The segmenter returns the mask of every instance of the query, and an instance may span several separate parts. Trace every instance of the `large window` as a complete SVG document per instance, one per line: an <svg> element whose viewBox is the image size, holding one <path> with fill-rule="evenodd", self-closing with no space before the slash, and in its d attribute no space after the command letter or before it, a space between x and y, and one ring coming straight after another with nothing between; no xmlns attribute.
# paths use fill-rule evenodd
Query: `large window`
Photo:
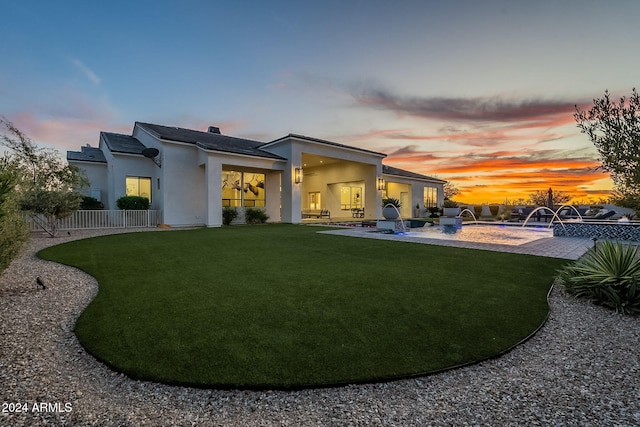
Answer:
<svg viewBox="0 0 640 427"><path fill-rule="evenodd" d="M245 207L265 207L265 194L264 190L265 174L259 173L231 171L223 170L222 183L222 206Z"/></svg>
<svg viewBox="0 0 640 427"><path fill-rule="evenodd" d="M362 193L363 195L362 187L352 186L342 186L340 194L340 204L342 210L347 210L357 208L362 208L363 204L363 200Z"/></svg>
<svg viewBox="0 0 640 427"><path fill-rule="evenodd" d="M151 177L142 177L126 176L126 196L137 196L146 197L150 203L152 202L151 193Z"/></svg>
<svg viewBox="0 0 640 427"><path fill-rule="evenodd" d="M431 187L425 187L424 190L424 207L427 208L432 207L436 207L437 205L437 199L438 197L437 188Z"/></svg>

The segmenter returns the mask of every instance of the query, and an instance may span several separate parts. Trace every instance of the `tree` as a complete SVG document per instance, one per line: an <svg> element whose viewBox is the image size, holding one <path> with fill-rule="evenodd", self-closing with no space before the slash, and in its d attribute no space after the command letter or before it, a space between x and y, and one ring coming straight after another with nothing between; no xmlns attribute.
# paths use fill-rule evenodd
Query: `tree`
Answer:
<svg viewBox="0 0 640 427"><path fill-rule="evenodd" d="M618 102L611 100L609 92L605 90L604 97L593 99L593 106L587 111L581 110L577 105L574 117L581 132L586 134L597 149L601 159L601 168L610 173L616 187L621 192L626 195L640 195L640 97L634 87L629 98L621 97Z"/></svg>
<svg viewBox="0 0 640 427"><path fill-rule="evenodd" d="M548 190L538 190L531 194L529 200L530 204L541 206L546 206L548 202ZM553 191L552 200L554 206L560 206L568 202L572 197L568 193L561 191Z"/></svg>
<svg viewBox="0 0 640 427"><path fill-rule="evenodd" d="M78 191L88 183L77 167L65 164L55 150L41 148L36 145L21 131L5 118L0 116L0 124L4 130L0 137L0 144L8 148L7 161L14 165L19 172L16 185L22 210L28 211L35 215L39 214L45 216L45 224L40 224L53 238L57 233L57 223L59 219L70 215L79 208L82 198Z"/></svg>
<svg viewBox="0 0 640 427"><path fill-rule="evenodd" d="M460 193L460 191L455 184L454 184L449 181L444 184L443 189L443 195L445 200L447 199L451 199L456 195Z"/></svg>

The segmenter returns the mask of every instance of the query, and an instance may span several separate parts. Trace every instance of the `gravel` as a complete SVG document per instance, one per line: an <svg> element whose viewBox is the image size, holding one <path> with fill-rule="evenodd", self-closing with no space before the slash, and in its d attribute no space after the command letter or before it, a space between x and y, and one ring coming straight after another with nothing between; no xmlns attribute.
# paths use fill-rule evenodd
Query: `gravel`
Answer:
<svg viewBox="0 0 640 427"><path fill-rule="evenodd" d="M640 425L640 318L624 316L575 300L556 287L550 295L550 319L534 337L501 357L463 368L425 377L383 383L296 391L275 391L211 390L169 386L133 380L106 367L84 351L73 333L75 319L97 293L97 283L93 278L76 269L37 259L35 253L42 248L74 239L118 232L113 230L77 232L53 239L35 233L21 254L0 277L0 426L66 425L128 426L211 425L457 425L566 425L571 426ZM39 275L48 287L43 290L35 283Z"/></svg>

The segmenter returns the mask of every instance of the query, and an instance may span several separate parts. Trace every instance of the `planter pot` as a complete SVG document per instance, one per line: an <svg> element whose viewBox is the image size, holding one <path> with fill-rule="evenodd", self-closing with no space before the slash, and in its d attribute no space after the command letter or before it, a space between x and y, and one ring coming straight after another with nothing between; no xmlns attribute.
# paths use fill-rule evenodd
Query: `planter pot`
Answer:
<svg viewBox="0 0 640 427"><path fill-rule="evenodd" d="M448 217L454 217L458 216L460 212L460 208L458 207L454 207L456 208L443 208L443 216Z"/></svg>
<svg viewBox="0 0 640 427"><path fill-rule="evenodd" d="M398 210L395 207L389 206L383 208L382 213L385 219L392 220L394 220L398 218L399 214Z"/></svg>

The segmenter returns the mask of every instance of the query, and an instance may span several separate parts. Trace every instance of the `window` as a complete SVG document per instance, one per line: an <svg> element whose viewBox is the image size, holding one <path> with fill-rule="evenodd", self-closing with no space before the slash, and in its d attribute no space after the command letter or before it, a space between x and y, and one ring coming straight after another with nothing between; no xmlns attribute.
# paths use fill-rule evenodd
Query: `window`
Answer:
<svg viewBox="0 0 640 427"><path fill-rule="evenodd" d="M429 187L424 187L424 207L426 208L433 207L437 206L437 199L438 195L437 192L437 188Z"/></svg>
<svg viewBox="0 0 640 427"><path fill-rule="evenodd" d="M151 193L151 177L137 177L127 176L126 179L126 196L137 196L146 197L150 203L152 202Z"/></svg>
<svg viewBox="0 0 640 427"><path fill-rule="evenodd" d="M341 210L347 210L355 208L362 208L363 204L362 195L362 187L348 186L341 187L340 200Z"/></svg>
<svg viewBox="0 0 640 427"><path fill-rule="evenodd" d="M222 206L245 207L265 207L265 194L264 190L265 174L261 173L230 171L224 170L222 178Z"/></svg>
<svg viewBox="0 0 640 427"><path fill-rule="evenodd" d="M308 205L310 210L318 210L322 209L321 206L321 193L319 192L309 192L308 195L308 201L309 201Z"/></svg>

